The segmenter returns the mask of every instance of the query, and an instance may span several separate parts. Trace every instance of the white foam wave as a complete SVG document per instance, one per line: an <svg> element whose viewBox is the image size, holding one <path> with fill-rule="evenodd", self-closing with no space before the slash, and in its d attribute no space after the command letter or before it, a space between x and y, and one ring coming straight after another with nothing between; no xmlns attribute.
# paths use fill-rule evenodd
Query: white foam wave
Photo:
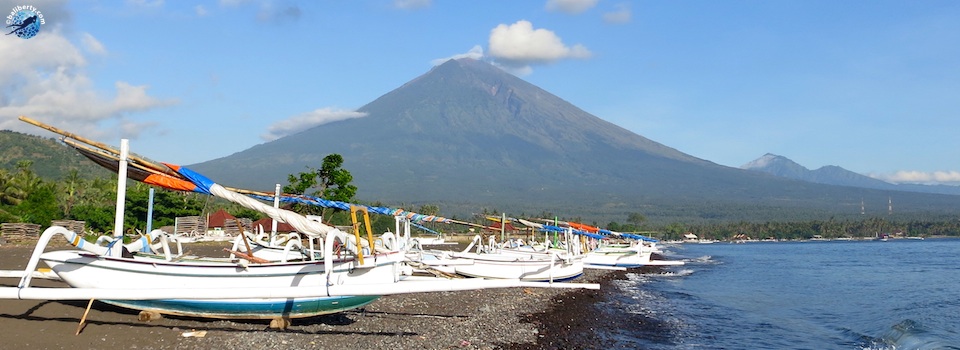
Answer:
<svg viewBox="0 0 960 350"><path fill-rule="evenodd" d="M706 255L701 257L684 259L683 261L691 263L699 263L704 264L717 263L717 261L714 261L712 256L708 255Z"/></svg>

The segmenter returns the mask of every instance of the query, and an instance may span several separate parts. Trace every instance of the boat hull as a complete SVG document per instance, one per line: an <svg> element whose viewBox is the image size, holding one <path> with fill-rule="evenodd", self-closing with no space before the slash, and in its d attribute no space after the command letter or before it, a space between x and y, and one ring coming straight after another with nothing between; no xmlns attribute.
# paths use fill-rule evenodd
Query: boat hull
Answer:
<svg viewBox="0 0 960 350"><path fill-rule="evenodd" d="M116 258L99 256L79 251L57 251L42 254L41 259L65 282L73 288L188 288L198 290L209 288L323 287L332 284L370 284L371 288L399 280L397 270L390 267L398 257L383 256L371 267L358 268L353 261L334 262L329 280L322 262L309 262L250 264L202 261L192 262L168 262L161 259L145 258ZM231 300L209 299L113 300L104 300L108 303L131 309L194 317L250 319L283 317L294 318L333 313L360 307L375 300L380 296L333 296L319 295L301 298L264 298Z"/></svg>
<svg viewBox="0 0 960 350"><path fill-rule="evenodd" d="M251 319L302 318L345 311L362 307L378 299L380 296L338 296L332 297L272 299L210 300L193 300L177 299L155 300L103 300L103 302L120 307L137 310L157 312L163 314L195 317L229 319Z"/></svg>
<svg viewBox="0 0 960 350"><path fill-rule="evenodd" d="M609 245L602 246L586 254L584 258L584 262L585 266L636 268L647 266L674 266L685 265L682 261L652 259L659 250L654 246L645 246L637 244L630 245L614 244Z"/></svg>
<svg viewBox="0 0 960 350"><path fill-rule="evenodd" d="M601 266L614 267L635 268L644 266L650 262L650 253L643 253L630 249L626 249L621 251L594 251L586 254L583 260L586 266Z"/></svg>
<svg viewBox="0 0 960 350"><path fill-rule="evenodd" d="M457 259L470 259L473 263L464 265L454 265L455 273L470 277L502 279L518 279L525 281L545 282L554 281L566 281L574 279L582 275L584 265L581 259L572 259L568 261L561 259L527 259L509 254L489 254L459 253L455 255Z"/></svg>

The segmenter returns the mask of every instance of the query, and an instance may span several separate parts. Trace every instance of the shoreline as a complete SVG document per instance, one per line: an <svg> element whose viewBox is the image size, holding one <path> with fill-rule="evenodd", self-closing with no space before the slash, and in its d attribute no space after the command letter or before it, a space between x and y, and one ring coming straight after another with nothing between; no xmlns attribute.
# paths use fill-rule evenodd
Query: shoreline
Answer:
<svg viewBox="0 0 960 350"><path fill-rule="evenodd" d="M601 283L601 290L538 288L513 288L409 294L384 296L363 308L333 314L293 320L286 330L269 329L269 320L220 320L168 316L152 321L138 321L136 311L119 308L100 302L94 302L80 334L75 335L88 301L0 300L0 327L6 347L80 350L119 346L138 349L177 349L242 348L246 349L341 348L391 349L400 348L445 349L451 348L490 349L597 348L600 343L590 324L600 324L593 305L614 287L609 282L623 277L623 272L589 269L573 282ZM0 247L0 268L6 270L23 269L34 247L25 245L11 246ZM35 280L35 286L63 286L60 282ZM15 287L18 279L2 278L0 286ZM586 323L583 315L591 315Z"/></svg>

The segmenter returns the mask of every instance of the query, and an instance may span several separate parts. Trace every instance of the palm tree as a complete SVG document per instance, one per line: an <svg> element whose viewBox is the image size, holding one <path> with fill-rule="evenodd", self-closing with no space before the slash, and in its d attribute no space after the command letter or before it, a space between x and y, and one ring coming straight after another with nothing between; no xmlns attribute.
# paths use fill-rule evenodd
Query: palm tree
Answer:
<svg viewBox="0 0 960 350"><path fill-rule="evenodd" d="M17 172L13 177L13 181L19 189L28 194L39 187L43 181L40 177L35 174L31 169L33 162L30 160L21 160L17 162Z"/></svg>
<svg viewBox="0 0 960 350"><path fill-rule="evenodd" d="M3 169L0 169L0 205L19 205L26 196L27 193L21 188L13 176Z"/></svg>
<svg viewBox="0 0 960 350"><path fill-rule="evenodd" d="M58 194L60 204L65 216L66 217L70 218L71 209L77 201L78 197L82 196L85 185L85 180L80 177L78 169L71 169L60 184L59 188L60 190Z"/></svg>

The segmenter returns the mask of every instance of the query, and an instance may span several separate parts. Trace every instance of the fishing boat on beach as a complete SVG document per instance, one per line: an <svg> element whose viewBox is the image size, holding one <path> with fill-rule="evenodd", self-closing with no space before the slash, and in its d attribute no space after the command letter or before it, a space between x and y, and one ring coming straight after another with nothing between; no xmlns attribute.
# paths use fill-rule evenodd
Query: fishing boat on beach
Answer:
<svg viewBox="0 0 960 350"><path fill-rule="evenodd" d="M656 259L651 258L659 251L653 244L646 244L642 241L634 241L632 242L603 242L596 248L587 253L584 259L584 263L589 266L610 266L630 268L634 268L646 266L675 266L684 265L683 261L674 260Z"/></svg>
<svg viewBox="0 0 960 350"><path fill-rule="evenodd" d="M169 164L159 165L130 154L126 139L118 150L51 127L21 116L24 121L64 135L65 142L96 162L118 172L117 216L115 232L123 232L123 210L126 178L179 191L190 191L215 196L263 213L275 220L290 224L300 233L319 243L318 256L296 262L271 262L242 252L239 258L216 258L187 256L173 253L168 244L160 254L122 245L123 236L116 236L104 247L73 250L46 251L48 242L57 236L72 239L76 248L86 246L79 234L54 225L41 235L17 287L0 287L0 298L44 300L99 300L144 312L214 318L257 318L282 319L305 317L357 308L373 301L382 295L511 287L600 288L597 284L529 282L518 278L497 280L475 279L450 279L412 275L405 246L398 244L392 234L374 239L367 219L365 236L359 230L349 233L290 211L267 205L245 191L227 188L187 168ZM31 286L31 282L41 261L50 267L50 271L72 288L40 288ZM153 239L166 239L162 231L155 230L141 243L155 249ZM353 212L366 211L355 206Z"/></svg>
<svg viewBox="0 0 960 350"><path fill-rule="evenodd" d="M662 252L657 246L658 240L641 235L616 232L581 223L555 221L566 228L557 226L534 223L526 220L520 222L545 232L566 231L592 241L591 244L581 244L581 246L596 245L584 254L582 258L585 268L635 268L645 266L673 266L684 265L683 261L666 260L653 257L661 257Z"/></svg>
<svg viewBox="0 0 960 350"><path fill-rule="evenodd" d="M584 266L581 259L568 250L554 250L538 251L530 246L520 245L511 246L509 241L502 244L497 244L491 235L489 244L471 252L469 247L463 252L452 252L448 255L455 259L470 259L472 264L455 265L454 270L459 274L472 277L507 279L517 278L527 281L564 281L573 279L582 275ZM479 242L478 235L473 242Z"/></svg>
<svg viewBox="0 0 960 350"><path fill-rule="evenodd" d="M571 280L583 275L583 264L581 260L559 251L538 251L528 246L511 246L509 242L498 244L493 236L490 236L487 244L483 244L481 235L477 235L463 251L453 251L432 249L411 251L417 261L440 271L457 274L462 276L489 279L519 279L525 281L551 282Z"/></svg>

